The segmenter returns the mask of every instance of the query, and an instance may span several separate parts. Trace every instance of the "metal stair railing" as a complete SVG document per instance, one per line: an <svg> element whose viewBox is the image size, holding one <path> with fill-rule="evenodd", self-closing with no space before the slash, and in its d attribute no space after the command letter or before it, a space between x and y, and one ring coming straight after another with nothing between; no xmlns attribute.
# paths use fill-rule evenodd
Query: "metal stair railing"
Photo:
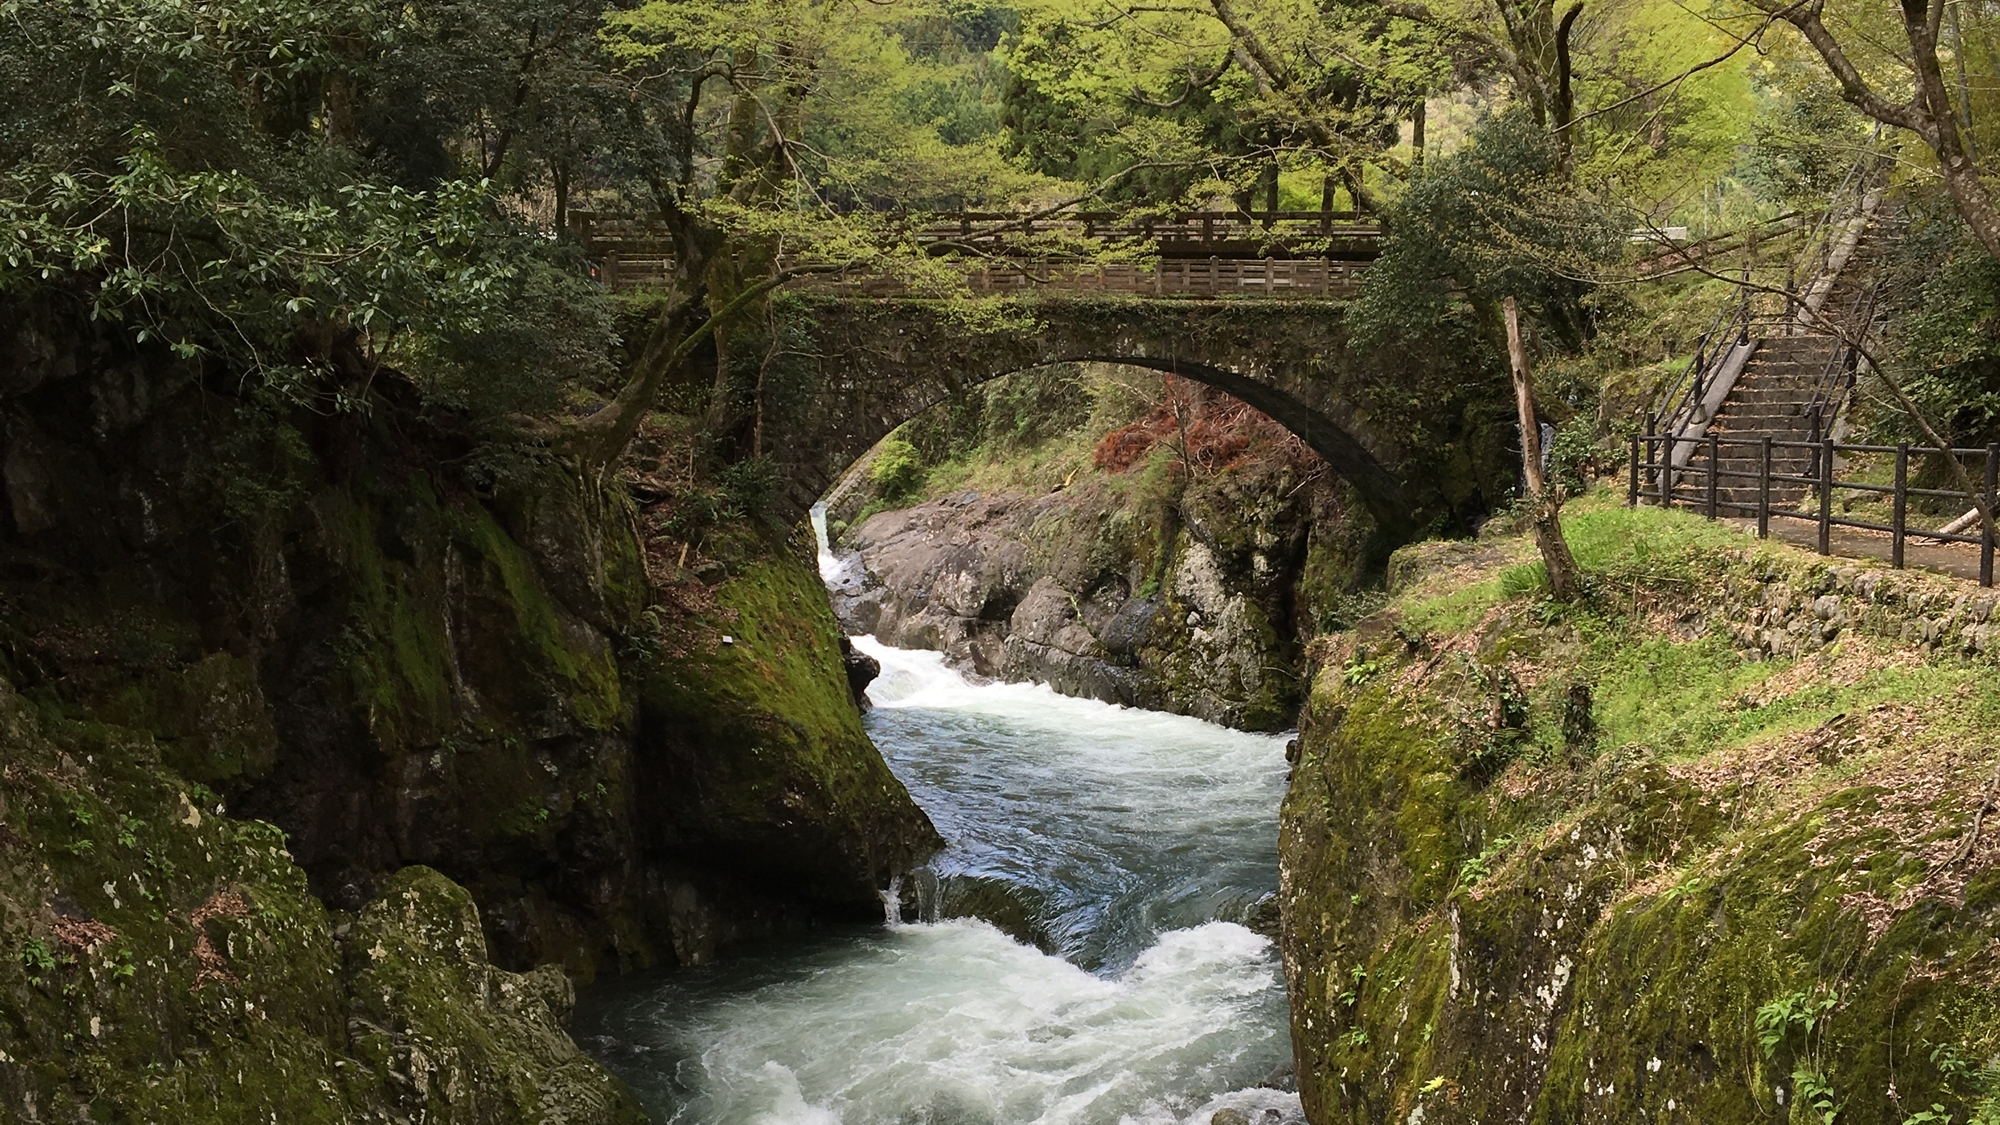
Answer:
<svg viewBox="0 0 2000 1125"><path fill-rule="evenodd" d="M1877 123L1862 153L1849 168L1841 184L1830 196L1829 204L1809 232L1787 273L1786 287L1788 319L1798 312L1797 280L1806 277L1808 289L1820 282L1829 271L1839 243L1838 233L1867 209L1869 195L1886 172L1882 143L1883 127ZM1792 334L1806 334L1805 318L1801 316ZM1830 285L1833 278L1827 277L1823 280Z"/></svg>
<svg viewBox="0 0 2000 1125"><path fill-rule="evenodd" d="M1838 321L1845 335L1831 352L1815 384L1805 412L1811 441L1816 443L1833 434L1839 416L1849 400L1855 383L1863 345L1870 331L1880 290L1879 281L1855 295L1844 320Z"/></svg>
<svg viewBox="0 0 2000 1125"><path fill-rule="evenodd" d="M1751 292L1751 265L1744 265L1739 293L1719 309L1709 329L1697 337L1695 354L1686 368L1665 389L1658 408L1646 420L1646 438L1671 437L1670 447L1681 445L1678 462L1672 454L1663 461L1661 470L1671 476L1680 473L1693 448L1682 444L1710 422L1720 403L1711 408L1705 400L1730 363L1747 364L1752 352L1741 352L1766 336L1799 334L1804 325L1795 284L1800 260L1807 262L1806 276L1817 282L1832 260L1839 242L1835 235L1866 208L1869 193L1884 170L1881 147L1882 129L1876 126L1866 149L1853 163L1787 269L1783 296L1763 291ZM1649 491L1662 483L1648 477ZM1769 307L1781 298L1782 310ZM1670 491L1673 480L1664 481ZM1868 306L1872 314L1872 294Z"/></svg>

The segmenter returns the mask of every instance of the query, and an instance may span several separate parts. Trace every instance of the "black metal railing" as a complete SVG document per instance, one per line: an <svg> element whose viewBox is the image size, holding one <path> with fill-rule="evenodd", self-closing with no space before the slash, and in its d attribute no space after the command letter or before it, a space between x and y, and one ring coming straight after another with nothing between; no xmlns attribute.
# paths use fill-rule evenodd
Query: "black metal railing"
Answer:
<svg viewBox="0 0 2000 1125"><path fill-rule="evenodd" d="M1883 127L1878 123L1871 133L1869 141L1849 169L1842 182L1829 198L1829 203L1807 235L1796 259L1794 277L1804 277L1810 283L1828 271L1838 241L1837 234L1845 224L1864 211L1868 195L1888 170L1882 145Z"/></svg>
<svg viewBox="0 0 2000 1125"><path fill-rule="evenodd" d="M1951 458L1984 462L1984 493L1910 486L1910 457L1935 454L1935 450L1903 444L1891 446L1838 443L1827 437L1817 441L1785 441L1770 437L1725 439L1715 432L1691 440L1670 433L1649 432L1631 439L1627 505L1650 501L1664 507L1691 508L1710 518L1755 518L1759 538L1768 537L1772 519L1797 520L1817 524L1817 553L1830 555L1832 530L1843 528L1889 535L1892 566L1902 568L1909 540L1970 545L1979 548L1979 581L1984 587L1994 585L1995 541L1985 520L1968 530L1913 530L1909 525L1911 499L1928 498L1966 503L1991 514L2000 502L2000 445L1949 450ZM1837 462L1841 454L1891 455L1894 459L1891 484L1838 479ZM1888 523L1834 515L1835 495L1842 492L1889 498L1890 512ZM1814 500L1811 511L1773 500L1774 488L1803 493L1799 501ZM1706 457L1675 469L1672 458L1677 447L1690 447ZM1755 469L1724 468L1724 452L1747 454ZM1805 461L1805 473L1778 472L1778 457L1788 455L1787 461ZM1724 496L1724 480L1740 482ZM1752 500L1737 498L1742 491L1752 491Z"/></svg>
<svg viewBox="0 0 2000 1125"><path fill-rule="evenodd" d="M1662 399L1663 409L1655 413L1666 421L1668 431L1678 433L1698 409L1708 382L1712 381L1714 369L1719 366L1719 359L1739 343L1747 341L1747 307L1740 302L1732 302L1718 309L1708 329L1697 337L1695 352L1689 364L1667 389ZM1726 341L1711 350L1711 344Z"/></svg>

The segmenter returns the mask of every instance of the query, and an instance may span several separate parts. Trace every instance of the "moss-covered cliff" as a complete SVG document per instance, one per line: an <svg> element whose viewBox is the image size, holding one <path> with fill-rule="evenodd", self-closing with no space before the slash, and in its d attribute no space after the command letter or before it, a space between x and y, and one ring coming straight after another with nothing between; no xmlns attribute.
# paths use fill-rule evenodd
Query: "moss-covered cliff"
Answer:
<svg viewBox="0 0 2000 1125"><path fill-rule="evenodd" d="M355 915L330 910L314 895L276 826L228 815L217 794L166 764L168 745L142 729L42 716L10 686L0 682L0 953L0 1104L14 1121L186 1122L515 1121L635 1122L644 1120L624 1086L578 1052L561 1027L573 996L568 978L552 966L522 976L492 967L470 894L432 869L410 866L382 883L380 896Z"/></svg>
<svg viewBox="0 0 2000 1125"><path fill-rule="evenodd" d="M733 520L731 566L691 577L669 560L644 506L523 444L475 440L461 419L424 413L389 371L348 411L320 412L57 317L0 308L0 672L19 744L0 747L8 787L0 814L0 958L12 983L0 1001L0 1090L9 1114L140 1120L267 1120L389 1113L462 1121L542 1120L582 1097L570 1120L611 1120L627 1103L525 996L566 994L567 977L648 964L703 962L728 943L879 909L876 890L933 848L936 835L862 732L808 550L745 517ZM85 991L104 1006L67 1022ZM743 641L712 653L716 631Z"/></svg>
<svg viewBox="0 0 2000 1125"><path fill-rule="evenodd" d="M2000 940L2000 843L1982 810L1993 797L1991 731L2000 709L1992 594L1933 577L1831 563L1675 515L1586 506L1568 519L1573 546L1598 578L1589 602L1565 607L1542 600L1531 546L1519 538L1409 547L1391 562L1400 590L1390 608L1323 647L1282 820L1284 944L1302 1096L1313 1122L1536 1122L1961 1121L1999 1106L2000 998L1992 955Z"/></svg>

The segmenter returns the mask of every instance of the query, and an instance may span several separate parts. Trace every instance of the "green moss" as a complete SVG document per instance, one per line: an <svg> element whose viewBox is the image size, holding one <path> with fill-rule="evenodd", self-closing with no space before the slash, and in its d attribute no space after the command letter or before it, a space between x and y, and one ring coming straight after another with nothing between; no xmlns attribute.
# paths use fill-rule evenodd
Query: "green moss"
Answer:
<svg viewBox="0 0 2000 1125"><path fill-rule="evenodd" d="M433 872L406 873L362 916L345 943L271 824L226 816L213 793L174 774L147 733L105 724L42 719L7 686L0 685L0 987L0 1116L12 1120L81 1120L199 1125L264 1122L392 1122L412 1118L479 1124L539 1120L555 1105L572 1121L635 1123L641 1119L628 1094L564 1038L539 989L489 967L469 895ZM426 907L415 924L399 913L412 891ZM394 970L380 964L374 949L394 953Z"/></svg>
<svg viewBox="0 0 2000 1125"><path fill-rule="evenodd" d="M642 743L665 764L667 790L657 795L684 835L672 842L690 848L734 847L745 864L766 870L822 899L866 904L891 873L921 861L938 843L935 832L868 739L847 688L838 629L816 574L796 551L781 549L739 565L714 591L715 609L687 632L696 640L690 651L653 660L643 683Z"/></svg>
<svg viewBox="0 0 2000 1125"><path fill-rule="evenodd" d="M584 642L582 629L568 625L547 594L531 562L484 507L474 509L464 518L464 535L483 564L495 572L504 598L499 599L509 612L508 629L520 638L528 664L556 680L573 718L587 729L608 730L619 724L624 714L618 669L613 655L607 649Z"/></svg>
<svg viewBox="0 0 2000 1125"><path fill-rule="evenodd" d="M441 598L421 586L409 567L389 561L382 548L375 511L337 490L323 495L318 506L327 525L340 529L350 597L350 623L337 645L350 680L353 695L365 712L367 726L379 741L390 746L435 744L453 724L449 671L451 652ZM433 492L422 482L412 482L405 503L417 522L435 527L441 519Z"/></svg>
<svg viewBox="0 0 2000 1125"><path fill-rule="evenodd" d="M1530 546L1519 539L1416 548L1392 567L1402 585L1389 610L1335 643L1316 684L1282 821L1287 949L1303 1095L1313 1121L1489 1122L1796 1121L1817 1101L1843 1121L1901 1121L1935 1105L1962 1122L2000 1089L1978 1062L2000 1049L2000 1018L1989 962L2000 923L1990 845L1954 861L1969 818L1966 798L1992 772L1979 736L2000 712L2000 679L1978 647L1979 600L1935 579L1839 566L1665 514L1583 506L1572 525L1572 542L1597 579L1597 594L1580 606L1550 606L1517 577ZM1516 747L1492 775L1467 768L1503 738ZM1782 1013L1833 999L1811 1031ZM1577 690L1588 690L1588 723L1576 721Z"/></svg>

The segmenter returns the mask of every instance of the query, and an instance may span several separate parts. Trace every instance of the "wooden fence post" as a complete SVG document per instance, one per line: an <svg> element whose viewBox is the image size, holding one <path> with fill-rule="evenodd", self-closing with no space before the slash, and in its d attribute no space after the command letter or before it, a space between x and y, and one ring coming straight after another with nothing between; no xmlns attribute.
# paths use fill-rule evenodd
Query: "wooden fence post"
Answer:
<svg viewBox="0 0 2000 1125"><path fill-rule="evenodd" d="M1761 459L1759 479L1758 524L1758 538L1763 539L1768 538L1769 532L1771 481L1773 462L1773 439L1767 435L1761 440Z"/></svg>
<svg viewBox="0 0 2000 1125"><path fill-rule="evenodd" d="M1984 503L1989 516L1994 510L1996 493L2000 493L2000 444L1989 444L1987 448ZM1995 544L1989 521L1982 521L1980 578L1981 586L1993 586Z"/></svg>
<svg viewBox="0 0 2000 1125"><path fill-rule="evenodd" d="M1664 510L1672 507L1672 461L1676 438L1670 429L1662 435L1663 442L1662 453L1658 472L1657 483L1660 505Z"/></svg>
<svg viewBox="0 0 2000 1125"><path fill-rule="evenodd" d="M1719 444L1719 436L1712 428L1708 433L1708 468L1706 484L1706 517L1711 520L1717 519L1718 513Z"/></svg>
<svg viewBox="0 0 2000 1125"><path fill-rule="evenodd" d="M1909 452L1909 443L1900 443L1897 448L1894 476L1894 488L1892 504L1892 566L1899 569L1905 566L1905 547L1907 512L1907 479Z"/></svg>
<svg viewBox="0 0 2000 1125"><path fill-rule="evenodd" d="M1630 440L1630 454L1628 496L1628 507L1637 508L1640 483L1640 435L1635 431Z"/></svg>
<svg viewBox="0 0 2000 1125"><path fill-rule="evenodd" d="M1820 504L1818 545L1818 553L1824 556L1830 554L1830 542L1834 441L1829 437L1822 441L1819 451L1819 482Z"/></svg>
<svg viewBox="0 0 2000 1125"><path fill-rule="evenodd" d="M1656 432L1658 419L1657 415L1649 413L1646 420L1645 439L1646 474L1644 480L1647 487L1653 485L1657 452Z"/></svg>

